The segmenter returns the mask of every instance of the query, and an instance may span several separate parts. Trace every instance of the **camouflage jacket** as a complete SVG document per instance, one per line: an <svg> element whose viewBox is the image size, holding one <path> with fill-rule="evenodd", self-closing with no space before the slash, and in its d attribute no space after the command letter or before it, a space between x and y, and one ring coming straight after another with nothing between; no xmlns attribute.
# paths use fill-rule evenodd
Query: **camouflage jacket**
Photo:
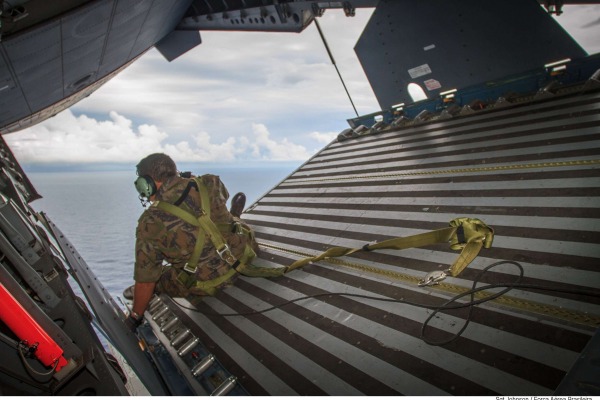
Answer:
<svg viewBox="0 0 600 400"><path fill-rule="evenodd" d="M191 256L196 242L199 229L185 222L176 216L151 205L139 218L136 233L135 261L134 278L136 282L158 282L159 289L173 296L186 296L190 294L206 294L195 287L188 288L180 279L183 266ZM216 224L239 222L238 218L232 216L225 205L229 194L219 177L214 175L204 175L200 178L208 190L210 200L211 218ZM194 280L206 281L214 279L229 272L230 266L219 257L210 239L206 238L198 265L198 271L193 275ZM173 204L178 201L192 180L178 177L173 177L162 185L156 195L156 200ZM247 243L256 248L256 243L252 235L240 235L233 232L224 232L223 236L235 257L240 257ZM201 210L199 193L193 186L178 206L184 210L198 216Z"/></svg>

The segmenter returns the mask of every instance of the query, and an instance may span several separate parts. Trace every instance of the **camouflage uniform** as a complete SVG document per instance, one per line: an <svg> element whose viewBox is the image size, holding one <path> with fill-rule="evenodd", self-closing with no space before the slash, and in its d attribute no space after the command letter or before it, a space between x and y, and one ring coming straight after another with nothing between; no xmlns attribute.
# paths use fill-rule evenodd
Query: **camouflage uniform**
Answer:
<svg viewBox="0 0 600 400"><path fill-rule="evenodd" d="M185 297L190 300L208 294L192 284L197 281L209 281L224 275L230 271L230 266L219 257L211 240L207 236L198 264L197 271L191 275L182 269L193 253L199 229L185 222L178 217L151 205L139 218L136 233L136 256L134 278L136 282L157 282L157 289L175 297ZM228 191L216 175L205 175L200 178L208 190L210 200L211 220L217 224L231 224L235 222L241 223L239 218L232 216L225 206L229 196ZM193 180L179 177L174 177L163 183L156 195L156 200L173 204L179 200L188 185ZM248 244L258 253L258 246L252 233L241 235L234 232L230 229L221 231L235 258L239 258ZM200 195L194 186L179 205L180 208L197 216L200 212ZM237 273L233 278L218 287L227 286L236 279ZM250 232L249 226L242 224Z"/></svg>

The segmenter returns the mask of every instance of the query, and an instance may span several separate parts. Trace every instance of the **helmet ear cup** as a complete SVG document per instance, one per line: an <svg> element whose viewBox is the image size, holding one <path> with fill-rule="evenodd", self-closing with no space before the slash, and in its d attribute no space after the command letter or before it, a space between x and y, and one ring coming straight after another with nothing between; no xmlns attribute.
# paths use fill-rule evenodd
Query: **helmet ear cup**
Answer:
<svg viewBox="0 0 600 400"><path fill-rule="evenodd" d="M142 197L149 198L157 192L157 188L156 184L152 178L148 175L144 175L137 178L134 183L135 187L138 192Z"/></svg>

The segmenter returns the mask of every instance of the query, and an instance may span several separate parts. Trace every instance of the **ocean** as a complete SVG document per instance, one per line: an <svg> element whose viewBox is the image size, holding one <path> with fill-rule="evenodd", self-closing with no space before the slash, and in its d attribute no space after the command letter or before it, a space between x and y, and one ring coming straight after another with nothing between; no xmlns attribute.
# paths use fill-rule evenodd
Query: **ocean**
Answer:
<svg viewBox="0 0 600 400"><path fill-rule="evenodd" d="M122 297L122 291L133 283L135 232L137 221L143 210L133 183L136 178L134 171L87 172L31 172L27 174L33 185L43 198L30 203L35 210L44 212L53 221L72 243L109 293L115 298ZM196 174L211 173L220 176L231 196L240 191L247 195L246 208L252 204L291 173L296 168L287 165L283 166L244 168L232 167L212 168L208 170L189 169Z"/></svg>

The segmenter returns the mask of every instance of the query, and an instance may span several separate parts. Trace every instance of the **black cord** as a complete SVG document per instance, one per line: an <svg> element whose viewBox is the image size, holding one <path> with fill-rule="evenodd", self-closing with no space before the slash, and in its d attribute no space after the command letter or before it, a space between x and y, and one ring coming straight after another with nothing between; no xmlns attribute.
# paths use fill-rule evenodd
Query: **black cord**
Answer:
<svg viewBox="0 0 600 400"><path fill-rule="evenodd" d="M518 262L510 261L499 261L488 266L481 270L475 278L471 289L457 295L440 305L420 303L404 300L341 292L330 292L304 296L284 302L262 310L257 310L248 312L222 313L203 312L195 308L188 307L172 299L179 307L209 316L227 317L234 316L247 316L261 314L304 300L330 296L343 296L403 304L433 310L432 314L423 322L421 333L421 339L430 345L439 346L448 344L460 337L469 324L474 306L488 302L502 296L513 289L534 289L544 291L584 295L600 298L600 293L594 291L582 289L574 289L554 288L546 286L520 283L524 276L524 269ZM433 341L426 338L425 333L427 327L432 318L441 311L462 309L469 308L468 315L462 328L448 340L440 341ZM519 274L514 283L504 283L484 285L477 287L483 275L491 269L502 264L510 264L516 266L519 270ZM482 291L499 288L505 289L481 299L475 301L475 294ZM470 302L452 304L466 296L470 296Z"/></svg>
<svg viewBox="0 0 600 400"><path fill-rule="evenodd" d="M497 298L507 293L520 283L524 275L524 269L519 263L512 261L501 261L491 264L480 271L473 281L472 289L468 291L456 295L440 306L433 309L433 311L423 323L421 329L421 339L428 344L436 346L440 346L448 344L459 338L468 326L470 322L474 306ZM470 301L462 304L468 307L468 313L464 323L460 330L456 333L452 335L449 339L440 341L435 341L427 339L425 333L427 327L429 323L437 313L450 308L447 306L470 294ZM515 283L509 284L502 284L505 288L504 290L476 301L475 293L485 289L476 287L483 275L492 268L503 264L511 264L516 266L519 270L519 275Z"/></svg>
<svg viewBox="0 0 600 400"><path fill-rule="evenodd" d="M23 363L32 378L36 381L41 383L45 383L52 379L52 375L54 374L57 367L59 363L59 359L57 358L51 370L45 373L41 373L32 368L26 360L25 356L23 353L23 349L27 349L28 352L34 352L36 348L35 346L30 348L23 342L18 343L18 352ZM44 381L38 380L37 377L44 378L48 377L48 379Z"/></svg>

